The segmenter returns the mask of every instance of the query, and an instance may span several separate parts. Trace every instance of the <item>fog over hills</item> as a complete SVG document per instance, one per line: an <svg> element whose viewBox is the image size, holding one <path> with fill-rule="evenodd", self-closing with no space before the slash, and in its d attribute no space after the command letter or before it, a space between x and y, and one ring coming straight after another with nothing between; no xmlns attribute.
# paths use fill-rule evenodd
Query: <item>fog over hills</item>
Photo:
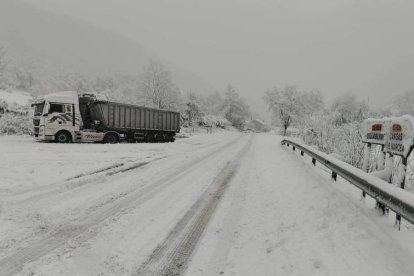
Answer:
<svg viewBox="0 0 414 276"><path fill-rule="evenodd" d="M16 54L51 63L53 70L61 68L95 74L111 71L123 71L139 73L150 57L171 61L165 63L172 72L174 79L184 93L192 89L201 93L224 89L228 82L232 84L240 95L248 101L251 107L262 115L266 113L266 106L262 99L264 92L276 86L280 88L288 84L297 85L299 90L309 91L315 89L322 91L327 102L344 93L349 92L370 103L372 108L388 106L394 96L414 88L412 77L414 73L414 36L410 35L414 24L414 1L374 1L320 0L308 1L260 0L203 1L181 0L172 1L130 0L115 1L107 0L1 0L0 5L0 39L2 43L7 42Z"/></svg>
<svg viewBox="0 0 414 276"><path fill-rule="evenodd" d="M102 29L78 19L74 19L68 16L57 14L42 10L24 2L12 0L1 0L0 5L0 44L5 45L9 53L21 59L29 60L42 64L47 64L47 70L59 70L63 68L93 76L110 72L126 72L138 75L142 71L142 67L151 59L159 60L171 71L174 79L184 93L190 90L213 92L213 88L205 83L198 77L167 62L161 57L144 48L136 42L110 31Z"/></svg>

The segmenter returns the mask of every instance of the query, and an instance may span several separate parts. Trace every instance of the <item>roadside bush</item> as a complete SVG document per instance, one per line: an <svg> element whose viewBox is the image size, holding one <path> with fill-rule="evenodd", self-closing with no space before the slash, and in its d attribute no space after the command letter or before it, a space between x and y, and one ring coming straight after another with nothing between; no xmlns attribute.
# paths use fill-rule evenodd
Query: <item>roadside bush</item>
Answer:
<svg viewBox="0 0 414 276"><path fill-rule="evenodd" d="M335 135L337 138L335 142L335 148L334 152L338 154L343 157L344 161L356 167L361 169L364 157L364 145L362 142L362 137L359 131L359 123L349 123L343 125L339 128L335 129Z"/></svg>
<svg viewBox="0 0 414 276"><path fill-rule="evenodd" d="M4 113L5 114L0 114L0 135L21 135L25 134L30 135L32 134L32 124L31 124L29 116L26 114Z"/></svg>
<svg viewBox="0 0 414 276"><path fill-rule="evenodd" d="M342 157L342 160L356 167L361 168L364 155L364 146L361 135L359 131L359 122L354 122L338 125L335 122L332 115L318 115L308 119L307 124L307 128L304 132L303 139L306 144L310 145L314 145L320 150L328 154L336 154Z"/></svg>
<svg viewBox="0 0 414 276"><path fill-rule="evenodd" d="M244 130L246 121L245 120L243 117L239 116L234 116L231 120L232 126L233 126L237 129L241 131L242 130Z"/></svg>

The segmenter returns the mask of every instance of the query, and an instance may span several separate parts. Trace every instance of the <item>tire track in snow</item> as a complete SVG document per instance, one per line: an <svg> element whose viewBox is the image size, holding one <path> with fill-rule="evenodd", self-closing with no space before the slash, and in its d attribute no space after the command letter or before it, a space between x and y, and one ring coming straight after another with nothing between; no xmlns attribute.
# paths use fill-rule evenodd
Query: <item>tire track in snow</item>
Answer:
<svg viewBox="0 0 414 276"><path fill-rule="evenodd" d="M230 189L231 193L227 194L231 200L227 208L225 216L223 219L224 222L219 231L216 235L218 240L214 248L214 253L212 254L207 266L206 275L219 275L225 273L225 268L228 256L235 238L238 224L240 220L242 211L245 206L244 206L247 195L247 188L249 183L260 183L256 161L256 148L257 139L252 144L252 148L246 157L246 161L242 162L239 169L240 173L236 176L234 180L237 185L233 185ZM255 172L253 180L251 173ZM265 224L267 220L263 220Z"/></svg>
<svg viewBox="0 0 414 276"><path fill-rule="evenodd" d="M116 163L109 166L104 167L96 170L94 170L90 172L84 172L74 176L66 179L65 181L70 181L76 179L82 178L86 176L89 176L113 169L124 166L126 164L124 163Z"/></svg>
<svg viewBox="0 0 414 276"><path fill-rule="evenodd" d="M99 181L105 179L106 177L115 175L139 168L149 164L149 163L165 158L160 156L160 158L156 158L149 161L141 161L130 164L123 163L108 167L108 168L99 170L99 172L94 172L72 179L67 180L60 183L57 183L46 186L32 192L26 193L30 196L20 196L13 200L9 200L7 203L9 207L16 205L22 206L23 205L27 205L34 201L38 201L55 195L57 194L61 194L72 191L80 187L92 184L99 184Z"/></svg>
<svg viewBox="0 0 414 276"><path fill-rule="evenodd" d="M250 148L252 142L253 136L251 136L246 146L237 154L235 158L226 165L220 172L209 187L189 209L162 243L156 247L152 253L148 258L137 270L133 275L180 275L186 270L188 261L193 253L200 238L212 216L216 208L223 196L230 182L237 171L240 164L241 160Z"/></svg>
<svg viewBox="0 0 414 276"><path fill-rule="evenodd" d="M85 217L77 218L75 222L71 222L59 228L53 233L30 244L22 247L0 260L0 275L12 275L22 270L25 264L35 261L54 250L63 246L69 241L74 239L78 242L83 242L95 236L98 232L98 230L89 231L92 227L121 212L133 202L135 208L155 196L159 191L178 180L189 172L195 167L207 159L213 157L218 153L231 148L242 136L238 136L237 138L202 156L187 162L171 173L155 182L147 185L142 189L123 196L100 207L95 212L89 213Z"/></svg>
<svg viewBox="0 0 414 276"><path fill-rule="evenodd" d="M107 172L113 172L113 175L119 171L129 163L123 162L119 163L115 163L92 171L86 172L81 173L69 178L39 187L32 188L15 193L14 196L18 197L19 196L29 195L37 192L41 192L46 193L55 190L61 189L75 183L81 183L86 184L92 181L97 178L89 179L87 178L89 177L97 175L98 177L103 175ZM143 163L143 161L135 162L137 161L132 161L132 165Z"/></svg>
<svg viewBox="0 0 414 276"><path fill-rule="evenodd" d="M27 190L21 191L13 195L16 198L6 201L9 206L20 204L24 204L29 201L38 200L54 195L58 193L60 194L71 191L79 187L91 184L98 183L97 181L104 179L108 176L116 175L117 174L127 172L127 171L139 168L153 162L166 158L167 156L160 156L147 161L132 161L132 164L124 162L117 163L88 172L84 172L65 179L65 180L46 185L41 187L31 188ZM197 148L197 150L208 148L213 146L216 144L206 144L208 145L203 145ZM90 179L91 175L96 177Z"/></svg>

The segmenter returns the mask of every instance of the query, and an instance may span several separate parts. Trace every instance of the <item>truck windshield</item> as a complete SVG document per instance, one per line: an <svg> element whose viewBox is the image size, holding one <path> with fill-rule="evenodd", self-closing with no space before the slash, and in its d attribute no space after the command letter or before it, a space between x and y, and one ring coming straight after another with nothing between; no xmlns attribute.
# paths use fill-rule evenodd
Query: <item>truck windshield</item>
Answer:
<svg viewBox="0 0 414 276"><path fill-rule="evenodd" d="M44 101L43 103L39 103L34 105L34 116L38 116L42 115L45 103L44 105Z"/></svg>

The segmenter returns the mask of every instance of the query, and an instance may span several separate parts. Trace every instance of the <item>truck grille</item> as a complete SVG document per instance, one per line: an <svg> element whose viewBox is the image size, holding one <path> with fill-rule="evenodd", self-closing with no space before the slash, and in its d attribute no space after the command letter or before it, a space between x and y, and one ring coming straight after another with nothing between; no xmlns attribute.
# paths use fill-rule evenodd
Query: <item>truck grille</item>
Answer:
<svg viewBox="0 0 414 276"><path fill-rule="evenodd" d="M39 126L40 122L40 119L33 119L33 125L35 126Z"/></svg>

